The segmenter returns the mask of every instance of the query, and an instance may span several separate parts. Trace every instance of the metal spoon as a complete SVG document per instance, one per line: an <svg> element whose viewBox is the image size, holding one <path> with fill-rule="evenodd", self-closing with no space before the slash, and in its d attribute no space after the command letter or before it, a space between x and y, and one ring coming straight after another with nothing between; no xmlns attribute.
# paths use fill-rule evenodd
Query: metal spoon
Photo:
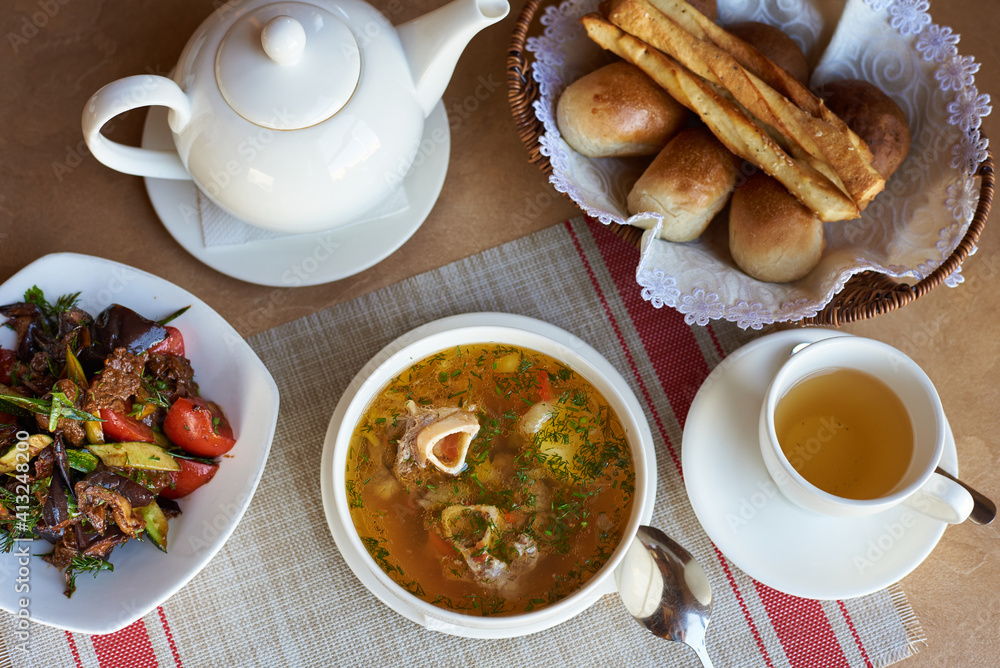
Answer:
<svg viewBox="0 0 1000 668"><path fill-rule="evenodd" d="M994 520L997 511L995 503L984 495L976 490L966 483L952 475L940 467L936 467L936 472L964 487L970 494L974 501L973 509L969 516L969 520L978 525L985 525L989 524ZM809 345L811 342L805 342L795 345L792 349L790 355L793 355Z"/></svg>
<svg viewBox="0 0 1000 668"><path fill-rule="evenodd" d="M969 517L972 522L979 525L986 525L991 523L995 517L997 511L995 503L984 495L976 490L966 483L952 475L940 467L937 467L936 472L964 487L970 494L974 501L974 505Z"/></svg>
<svg viewBox="0 0 1000 668"><path fill-rule="evenodd" d="M690 553L657 528L641 526L625 557L614 573L620 597L628 611L644 627L658 637L686 644L693 648L705 668L712 668L705 644L705 634L710 621L712 600L710 584L702 568Z"/></svg>

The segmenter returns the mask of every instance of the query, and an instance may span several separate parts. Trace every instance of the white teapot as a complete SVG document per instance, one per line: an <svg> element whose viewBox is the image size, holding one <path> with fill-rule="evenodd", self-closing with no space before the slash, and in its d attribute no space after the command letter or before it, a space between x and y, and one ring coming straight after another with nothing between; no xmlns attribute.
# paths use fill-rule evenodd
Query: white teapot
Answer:
<svg viewBox="0 0 1000 668"><path fill-rule="evenodd" d="M418 152L425 120L440 99L466 44L478 31L504 18L510 10L507 0L457 0L396 28L378 11L361 0L311 0L307 2L275 2L271 0L231 0L203 22L186 45L171 78L152 75L131 76L108 84L90 98L83 113L83 133L90 151L102 163L124 173L164 179L191 179L216 204L241 220L261 228L294 234L330 229L354 222L387 198L398 187ZM159 151L121 145L102 136L101 129L111 118L132 108L166 105L176 151Z"/></svg>

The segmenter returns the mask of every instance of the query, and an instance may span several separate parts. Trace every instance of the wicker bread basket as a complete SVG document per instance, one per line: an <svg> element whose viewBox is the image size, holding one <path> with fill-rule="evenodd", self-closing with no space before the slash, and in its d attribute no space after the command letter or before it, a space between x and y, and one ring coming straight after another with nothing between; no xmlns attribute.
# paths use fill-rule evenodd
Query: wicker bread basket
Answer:
<svg viewBox="0 0 1000 668"><path fill-rule="evenodd" d="M855 275L833 299L813 317L801 320L796 324L832 326L868 319L904 306L929 292L954 272L973 252L990 212L995 184L992 153L990 151L976 173L980 180L979 200L974 216L966 234L949 257L932 273L916 283L905 283L881 273L868 271ZM536 20L542 0L528 0L519 16L512 35L507 62L508 96L517 130L529 153L529 161L548 175L552 173L552 167L547 157L541 153L540 140L545 128L535 115L533 104L541 97L532 73L532 65L525 47L529 33L540 32ZM632 226L609 223L612 232L638 248L644 230Z"/></svg>

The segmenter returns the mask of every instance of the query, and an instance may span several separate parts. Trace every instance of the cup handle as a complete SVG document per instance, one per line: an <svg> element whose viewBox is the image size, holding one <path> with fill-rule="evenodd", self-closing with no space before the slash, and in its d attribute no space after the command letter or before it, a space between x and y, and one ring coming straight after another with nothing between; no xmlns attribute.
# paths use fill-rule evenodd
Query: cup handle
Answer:
<svg viewBox="0 0 1000 668"><path fill-rule="evenodd" d="M84 109L82 119L84 139L93 156L108 167L124 173L147 177L181 180L191 180L190 175L176 151L163 151L126 146L108 139L100 132L103 126L114 117L127 111L147 106L165 106L169 108L168 123L174 133L180 132L187 126L191 118L191 106L189 98L173 80L155 75L137 75L124 78L106 85L91 96Z"/></svg>
<svg viewBox="0 0 1000 668"><path fill-rule="evenodd" d="M925 484L903 502L907 506L927 516L952 524L957 524L965 521L969 516L973 508L974 502L968 491L961 485L935 472Z"/></svg>

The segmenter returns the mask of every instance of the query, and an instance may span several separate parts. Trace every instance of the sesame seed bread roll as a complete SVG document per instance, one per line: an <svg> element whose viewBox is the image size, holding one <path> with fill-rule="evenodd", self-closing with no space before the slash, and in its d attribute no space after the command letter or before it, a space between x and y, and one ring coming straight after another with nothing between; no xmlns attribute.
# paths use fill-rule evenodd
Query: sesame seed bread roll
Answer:
<svg viewBox="0 0 1000 668"><path fill-rule="evenodd" d="M635 65L622 61L608 65L582 77L567 87L557 103L557 124L563 138L576 152L589 157L618 157L655 155L684 126L689 112Z"/></svg>
<svg viewBox="0 0 1000 668"><path fill-rule="evenodd" d="M701 13L713 21L717 21L719 17L718 14L718 9L717 0L690 0L689 4L690 4Z"/></svg>
<svg viewBox="0 0 1000 668"><path fill-rule="evenodd" d="M804 277L820 262L825 245L822 222L799 202L777 181L762 173L756 173L736 189L731 200L729 218L729 239L731 255L739 268L751 277L767 282L789 282Z"/></svg>
<svg viewBox="0 0 1000 668"><path fill-rule="evenodd" d="M844 121L869 147L873 155L873 166L887 181L907 157L911 143L911 133L905 113L893 100L874 84L861 80L840 80L825 84L819 90L828 108Z"/></svg>
<svg viewBox="0 0 1000 668"><path fill-rule="evenodd" d="M737 174L736 158L707 128L699 127L682 131L666 145L635 184L627 199L629 213L633 215L643 212L655 212L664 216L660 236L668 241L685 242L697 239L714 217L726 204L736 184Z"/></svg>

